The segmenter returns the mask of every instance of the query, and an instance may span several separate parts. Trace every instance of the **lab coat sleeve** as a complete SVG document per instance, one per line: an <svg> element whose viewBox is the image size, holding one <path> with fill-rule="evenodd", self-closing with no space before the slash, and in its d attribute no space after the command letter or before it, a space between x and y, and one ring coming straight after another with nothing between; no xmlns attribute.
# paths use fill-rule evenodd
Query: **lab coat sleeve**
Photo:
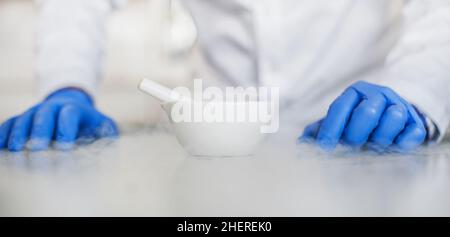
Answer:
<svg viewBox="0 0 450 237"><path fill-rule="evenodd" d="M414 0L407 3L404 9L404 18L402 34L397 44L391 52L382 71L384 75L381 83L393 89L399 94L413 104L435 124L438 132L434 139L440 141L444 136L449 124L450 118L450 1L446 0Z"/></svg>
<svg viewBox="0 0 450 237"><path fill-rule="evenodd" d="M101 72L107 16L114 8L118 8L125 3L121 0L41 0L37 2L39 13L37 29L37 59L36 66L38 93L39 97L44 97L53 91L65 87L76 87L84 90L93 97L99 82Z"/></svg>

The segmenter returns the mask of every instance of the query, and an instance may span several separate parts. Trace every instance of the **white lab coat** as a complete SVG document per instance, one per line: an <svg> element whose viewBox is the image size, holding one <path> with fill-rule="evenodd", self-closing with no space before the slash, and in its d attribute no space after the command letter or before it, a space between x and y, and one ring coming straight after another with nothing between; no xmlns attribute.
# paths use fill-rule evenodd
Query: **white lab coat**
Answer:
<svg viewBox="0 0 450 237"><path fill-rule="evenodd" d="M421 110L436 126L441 140L450 122L450 30L450 1L446 0L274 0L183 0L194 19L198 33L198 39L204 61L214 76L229 84L245 86L272 85L280 87L282 104L298 122L310 122L324 115L329 104L346 87L355 81L364 79L390 87ZM82 88L94 95L100 79L105 33L105 22L109 13L124 1L104 0L40 0L41 8L38 35L38 54L37 73L41 95L45 95L58 88L72 86Z"/></svg>

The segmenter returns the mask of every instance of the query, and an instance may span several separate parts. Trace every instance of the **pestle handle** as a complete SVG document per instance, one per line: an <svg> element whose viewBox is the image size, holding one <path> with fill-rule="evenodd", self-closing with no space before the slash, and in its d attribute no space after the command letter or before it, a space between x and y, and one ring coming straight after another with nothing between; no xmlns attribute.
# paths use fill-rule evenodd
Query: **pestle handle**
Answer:
<svg viewBox="0 0 450 237"><path fill-rule="evenodd" d="M152 96L158 100L162 103L168 102L172 102L180 100L182 97L180 94L171 89L152 80L144 78L139 84L138 88L142 91Z"/></svg>

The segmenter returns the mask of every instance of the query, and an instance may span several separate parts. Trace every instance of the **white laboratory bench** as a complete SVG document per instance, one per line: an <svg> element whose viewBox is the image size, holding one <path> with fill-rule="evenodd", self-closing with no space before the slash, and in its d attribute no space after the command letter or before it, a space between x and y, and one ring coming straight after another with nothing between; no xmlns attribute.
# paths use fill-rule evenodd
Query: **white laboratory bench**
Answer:
<svg viewBox="0 0 450 237"><path fill-rule="evenodd" d="M10 153L0 151L0 216L298 216L450 216L450 145L445 142L438 146L425 148L409 154L399 154L379 155L368 152L351 152L343 148L331 154L322 153L311 145L297 144L292 137L276 135L266 140L255 156L234 158L203 158L189 157L177 142L171 132L163 127L122 126L122 137L114 141L100 141L68 152L58 151Z"/></svg>

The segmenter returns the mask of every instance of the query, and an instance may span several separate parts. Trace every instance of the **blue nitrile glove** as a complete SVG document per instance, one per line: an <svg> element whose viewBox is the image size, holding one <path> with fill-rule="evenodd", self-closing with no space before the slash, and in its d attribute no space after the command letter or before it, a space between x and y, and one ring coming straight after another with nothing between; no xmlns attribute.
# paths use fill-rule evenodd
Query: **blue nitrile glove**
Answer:
<svg viewBox="0 0 450 237"><path fill-rule="evenodd" d="M388 148L393 148L403 151L411 150L424 142L427 134L424 118L413 106L398 95L392 89L361 81L359 81L347 88L329 107L326 117L306 127L303 134L299 139L309 141L315 140L320 147L325 150L333 150L338 143L342 143L357 148L364 146L378 151L382 151Z"/></svg>
<svg viewBox="0 0 450 237"><path fill-rule="evenodd" d="M79 89L71 88L64 88L53 93L42 102L18 116L12 118L3 123L0 128L0 149L6 148L11 151L21 151L26 147L31 150L44 150L48 148L53 139L55 142L55 147L59 149L68 149L72 147L78 138L95 139L103 137L114 137L118 136L118 128L112 120L95 109L92 99L85 93Z"/></svg>

